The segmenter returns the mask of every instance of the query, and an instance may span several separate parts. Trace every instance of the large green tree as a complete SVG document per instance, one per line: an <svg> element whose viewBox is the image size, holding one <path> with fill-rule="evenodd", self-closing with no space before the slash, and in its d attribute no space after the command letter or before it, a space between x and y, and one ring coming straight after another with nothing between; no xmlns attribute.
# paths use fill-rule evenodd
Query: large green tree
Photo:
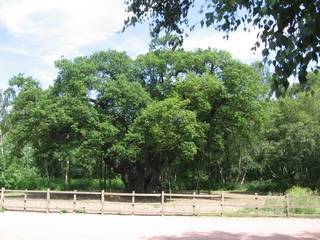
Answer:
<svg viewBox="0 0 320 240"><path fill-rule="evenodd" d="M255 169L254 158L254 150L258 134L261 127L264 115L264 104L262 98L264 92L260 82L260 77L257 71L253 68L247 66L235 61L230 61L217 76L211 74L207 74L200 76L189 75L186 80L180 81L176 87L177 92L184 98L190 100L188 108L196 112L199 121L208 126L205 136L205 140L200 148L201 150L197 156L198 160L198 164L192 167L197 170L197 186L200 180L200 175L205 176L206 182L209 189L216 183L240 183L244 181L248 172ZM204 170L205 174L200 172Z"/></svg>
<svg viewBox="0 0 320 240"><path fill-rule="evenodd" d="M296 83L279 99L270 91L269 74L261 71L261 64L247 65L233 59L227 52L209 49L192 51L159 49L132 59L124 53L112 50L70 60L64 59L57 60L58 75L52 86L46 89L41 88L37 80L20 74L11 79L9 91L5 91L1 123L4 131L3 146L5 150L1 156L0 183L11 188L34 188L51 186L58 178L67 189L74 179L98 179L102 189L112 185L112 179L117 178L124 183L125 191L149 192L163 190L210 189L240 184L253 180L268 180L284 189L296 184L319 189L319 155L316 147L320 144L319 115L319 75L313 72L308 75L308 84L302 87Z"/></svg>
<svg viewBox="0 0 320 240"><path fill-rule="evenodd" d="M136 119L126 135L122 147L117 149L121 151L123 160L127 160L127 164L131 166L129 170L124 173L124 179L130 189L149 192L155 190L159 191L163 182L161 175L163 171L167 170L166 167L174 162L180 161L181 167L186 163L193 160L197 150L197 141L202 137L203 133L202 127L197 121L195 113L186 109L187 102L175 97L172 97L149 105Z"/></svg>

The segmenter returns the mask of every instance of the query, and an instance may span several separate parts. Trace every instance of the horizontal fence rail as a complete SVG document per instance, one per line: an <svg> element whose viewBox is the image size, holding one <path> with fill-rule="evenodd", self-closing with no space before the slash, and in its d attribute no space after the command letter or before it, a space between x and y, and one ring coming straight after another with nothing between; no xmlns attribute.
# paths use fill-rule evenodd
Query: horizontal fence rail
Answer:
<svg viewBox="0 0 320 240"><path fill-rule="evenodd" d="M283 195L278 196L225 192L210 194L182 193L166 193L162 191L161 193L128 193L106 192L103 190L99 192L63 191L54 191L49 189L40 191L34 190L13 190L1 188L0 203L0 209L18 211L36 211L49 213L54 212L61 212L112 214L141 215L185 215L196 216L200 215L211 216L284 216L288 217L301 216L309 216L320 217L320 196L295 196Z"/></svg>

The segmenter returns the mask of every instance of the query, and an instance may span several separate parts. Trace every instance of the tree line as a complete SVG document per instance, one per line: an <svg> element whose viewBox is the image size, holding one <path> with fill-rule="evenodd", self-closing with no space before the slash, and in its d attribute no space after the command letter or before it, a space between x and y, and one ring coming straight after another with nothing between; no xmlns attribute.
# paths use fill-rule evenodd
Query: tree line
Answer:
<svg viewBox="0 0 320 240"><path fill-rule="evenodd" d="M239 185L252 181L268 182L273 190L285 190L294 184L316 189L320 187L320 153L318 149L320 142L320 97L319 74L308 73L308 88L293 83L281 97L275 94L272 76L258 63L248 65L232 58L228 52L212 49L189 51L180 50L173 51L164 49L151 51L132 60L126 53L112 50L98 52L90 56L80 57L71 60L62 58L55 63L59 73L52 86L44 90L36 79L20 74L9 80L10 87L1 93L1 138L0 185L13 188L36 188L48 186L55 179L63 179L65 186L69 186L71 179L98 179L100 188L106 189L114 178L121 179L125 191L148 192L164 190L179 190L196 189L208 190Z"/></svg>

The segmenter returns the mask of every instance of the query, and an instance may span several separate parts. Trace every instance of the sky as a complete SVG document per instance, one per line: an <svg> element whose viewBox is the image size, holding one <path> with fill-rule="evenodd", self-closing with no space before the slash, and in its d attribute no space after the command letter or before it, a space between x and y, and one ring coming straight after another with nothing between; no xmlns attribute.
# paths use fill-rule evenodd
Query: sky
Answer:
<svg viewBox="0 0 320 240"><path fill-rule="evenodd" d="M0 0L0 89L6 88L10 78L19 73L23 73L27 76L32 76L40 81L41 86L45 88L52 84L56 77L57 71L54 66L54 61L62 57L71 59L78 56L89 55L97 51L112 49L126 52L133 58L148 51L148 45L150 41L149 30L147 23L132 27L121 33L124 20L126 16L123 0ZM223 34L205 28L195 30L185 39L183 47L187 50L210 47L229 51L236 58L247 63L262 59L260 52L250 51L256 40L256 31L249 32L238 31L230 35L229 40L223 39Z"/></svg>

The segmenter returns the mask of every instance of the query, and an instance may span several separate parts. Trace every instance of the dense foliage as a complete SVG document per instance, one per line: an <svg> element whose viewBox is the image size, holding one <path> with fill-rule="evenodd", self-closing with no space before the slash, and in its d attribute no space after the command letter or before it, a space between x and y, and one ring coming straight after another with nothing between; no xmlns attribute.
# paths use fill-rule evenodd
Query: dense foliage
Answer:
<svg viewBox="0 0 320 240"><path fill-rule="evenodd" d="M229 187L254 181L263 181L274 189L284 190L295 184L315 189L320 187L319 177L320 167L318 147L320 143L320 100L318 74L309 74L311 91L307 93L301 91L299 86L292 86L285 97L277 100L270 91L269 74L263 73L259 64L250 66L233 59L227 52L208 49L192 51L179 50L174 52L169 50L153 51L132 59L122 52L113 51L99 52L87 57L79 57L72 60L62 59L55 63L59 73L53 85L46 89L41 88L37 80L20 74L10 79L10 88L1 94L1 138L0 185L12 188L27 188L56 187L57 181L64 181L65 187L72 186L72 182L81 179L86 182L94 181L93 188L119 187L123 184L126 191L147 192L165 190L202 189L210 190L219 187Z"/></svg>
<svg viewBox="0 0 320 240"><path fill-rule="evenodd" d="M126 0L127 10L130 14L125 23L126 27L150 19L151 35L156 38L160 36L164 32L171 35L176 35L179 37L167 39L170 44L174 47L182 42L185 34L197 27L206 27L225 32L227 37L230 32L235 31L240 27L247 31L253 27L259 30L258 40L253 48L257 48L262 47L262 53L265 58L269 58L269 63L273 64L277 78L275 82L278 88L288 88L289 84L288 78L292 75L298 76L299 80L302 85L306 83L308 67L311 67L318 63L320 50L320 30L318 26L320 25L320 0L314 0L210 0L204 0L200 1L190 0ZM269 54L274 51L276 54Z"/></svg>

